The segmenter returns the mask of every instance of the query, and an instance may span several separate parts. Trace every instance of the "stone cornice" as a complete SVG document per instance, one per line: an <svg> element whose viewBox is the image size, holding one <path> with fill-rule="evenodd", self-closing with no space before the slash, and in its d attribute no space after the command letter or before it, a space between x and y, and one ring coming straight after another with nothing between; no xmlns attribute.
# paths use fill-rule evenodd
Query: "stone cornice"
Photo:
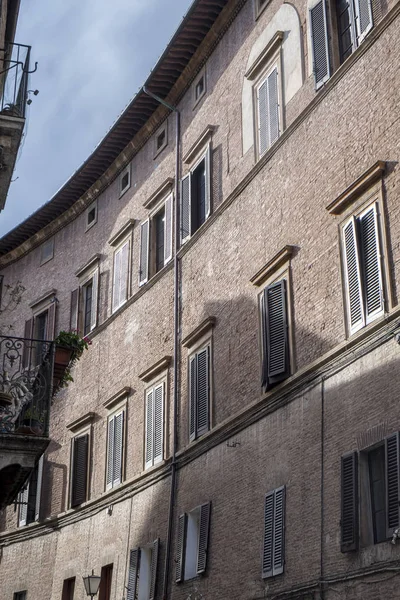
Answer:
<svg viewBox="0 0 400 600"><path fill-rule="evenodd" d="M284 35L283 31L277 31L274 36L248 69L245 74L245 78L252 80L257 76L260 71L266 64L270 60L274 53L280 46L282 42Z"/></svg>
<svg viewBox="0 0 400 600"><path fill-rule="evenodd" d="M341 214L352 202L361 196L361 194L374 184L377 181L382 178L386 168L386 161L377 161L373 166L368 169L342 193L325 208L330 214L337 215Z"/></svg>
<svg viewBox="0 0 400 600"><path fill-rule="evenodd" d="M251 278L250 282L259 287L269 278L280 268L282 264L289 261L293 254L295 247L291 245L286 245Z"/></svg>
<svg viewBox="0 0 400 600"><path fill-rule="evenodd" d="M171 362L172 358L171 356L165 356L139 375L140 379L146 382L148 382L155 378L157 375L168 368Z"/></svg>
<svg viewBox="0 0 400 600"><path fill-rule="evenodd" d="M216 129L216 127L212 125L207 125L207 126L183 157L183 163L190 164L204 148L211 138L213 134Z"/></svg>
<svg viewBox="0 0 400 600"><path fill-rule="evenodd" d="M67 429L72 430L70 431L75 432L87 425L91 423L96 415L97 414L93 412L89 412L71 422L66 425Z"/></svg>
<svg viewBox="0 0 400 600"><path fill-rule="evenodd" d="M126 236L130 233L133 228L135 223L135 219L130 218L108 241L108 243L112 246L116 246L122 240L124 236Z"/></svg>
<svg viewBox="0 0 400 600"><path fill-rule="evenodd" d="M75 272L76 277L80 277L87 271L92 268L95 264L99 262L101 258L101 254L98 253L93 256L81 267L76 271Z"/></svg>
<svg viewBox="0 0 400 600"><path fill-rule="evenodd" d="M51 289L44 293L38 298L33 301L29 304L29 307L33 309L34 308L43 302L47 301L50 302L50 299L54 298L57 294L57 290L55 289Z"/></svg>
<svg viewBox="0 0 400 600"><path fill-rule="evenodd" d="M174 178L167 178L155 191L145 203L143 204L144 208L149 209L153 208L159 201L168 195L172 191L175 180Z"/></svg>
<svg viewBox="0 0 400 600"><path fill-rule="evenodd" d="M113 396L103 403L103 406L108 410L110 410L116 406L122 399L127 398L130 394L132 390L129 386L125 386L118 391Z"/></svg>
<svg viewBox="0 0 400 600"><path fill-rule="evenodd" d="M182 340L182 346L189 348L195 344L198 340L215 326L216 322L216 318L213 316L209 316L200 324L189 334Z"/></svg>

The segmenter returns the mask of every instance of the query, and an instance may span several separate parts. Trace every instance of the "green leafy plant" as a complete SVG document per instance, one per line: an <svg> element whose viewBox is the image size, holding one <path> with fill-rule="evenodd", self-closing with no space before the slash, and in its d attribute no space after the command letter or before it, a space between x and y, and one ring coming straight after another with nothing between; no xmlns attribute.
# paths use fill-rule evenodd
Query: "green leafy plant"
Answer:
<svg viewBox="0 0 400 600"><path fill-rule="evenodd" d="M69 382L74 382L73 378L71 374L71 370L76 363L81 357L84 351L88 349L89 345L91 345L91 340L87 337L82 337L75 331L68 332L66 331L61 331L55 339L56 349L56 353L58 347L72 351L71 352L71 356L68 364L65 368L62 377L57 384L54 393L60 389L68 386Z"/></svg>

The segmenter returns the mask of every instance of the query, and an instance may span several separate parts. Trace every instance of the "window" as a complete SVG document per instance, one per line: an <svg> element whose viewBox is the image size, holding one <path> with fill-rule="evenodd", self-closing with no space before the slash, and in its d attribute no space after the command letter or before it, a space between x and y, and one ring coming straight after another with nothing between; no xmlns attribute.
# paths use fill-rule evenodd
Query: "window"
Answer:
<svg viewBox="0 0 400 600"><path fill-rule="evenodd" d="M15 592L13 596L13 600L27 600L27 591L22 591L18 592Z"/></svg>
<svg viewBox="0 0 400 600"><path fill-rule="evenodd" d="M113 283L113 288L112 311L114 312L117 310L127 301L128 297L130 279L129 275L130 257L130 239L126 239L114 252Z"/></svg>
<svg viewBox="0 0 400 600"><path fill-rule="evenodd" d="M133 549L130 552L127 592L127 600L154 600L156 592L157 570L159 547L159 539L157 539L151 545Z"/></svg>
<svg viewBox="0 0 400 600"><path fill-rule="evenodd" d="M157 206L148 219L141 223L140 262L139 267L139 285L145 284L151 277L162 269L172 259L172 219L173 197L171 193L162 203Z"/></svg>
<svg viewBox="0 0 400 600"><path fill-rule="evenodd" d="M102 567L101 572L101 577L99 591L99 600L111 600L111 588L112 584L113 564L111 564Z"/></svg>
<svg viewBox="0 0 400 600"><path fill-rule="evenodd" d="M199 229L209 216L211 211L211 188L210 181L211 175L210 152L210 145L200 160L193 166L188 174L181 180L181 198L180 217L181 243L183 243Z"/></svg>
<svg viewBox="0 0 400 600"><path fill-rule="evenodd" d="M89 467L90 445L90 435L89 430L74 437L71 441L71 473L70 496L70 504L72 508L79 506L88 499Z"/></svg>
<svg viewBox="0 0 400 600"><path fill-rule="evenodd" d="M167 121L157 132L155 135L155 140L154 157L158 156L167 145L168 141L167 132Z"/></svg>
<svg viewBox="0 0 400 600"><path fill-rule="evenodd" d="M363 545L376 544L388 540L400 525L399 508L399 483L400 479L399 464L399 433L396 432L377 444L360 452L353 452L342 457L341 462L341 552L347 552L357 550L360 542L360 534Z"/></svg>
<svg viewBox="0 0 400 600"><path fill-rule="evenodd" d="M90 229L91 227L97 223L97 201L95 201L88 207L85 214L86 216L86 222L85 229L86 231Z"/></svg>
<svg viewBox="0 0 400 600"><path fill-rule="evenodd" d="M110 489L120 484L123 480L124 432L125 411L123 409L119 409L112 415L108 417L107 438L107 457L106 480L106 489Z"/></svg>
<svg viewBox="0 0 400 600"><path fill-rule="evenodd" d="M280 487L270 492L265 496L264 519L264 535L263 548L262 571L262 578L268 578L283 573L284 569L284 543L285 521L285 487Z"/></svg>
<svg viewBox="0 0 400 600"><path fill-rule="evenodd" d="M256 18L259 16L262 11L266 6L269 2L269 0L254 0L255 4L255 8Z"/></svg>
<svg viewBox="0 0 400 600"><path fill-rule="evenodd" d="M41 248L40 259L40 265L44 264L53 258L54 254L54 237L53 237L48 240L42 244Z"/></svg>
<svg viewBox="0 0 400 600"><path fill-rule="evenodd" d="M25 322L24 331L24 339L29 341L25 343L22 361L24 368L30 368L40 365L42 361L47 353L48 345L40 342L42 341L50 341L54 339L57 301L54 295L54 290L31 305L33 313L33 316ZM28 340L36 340L31 342Z"/></svg>
<svg viewBox="0 0 400 600"><path fill-rule="evenodd" d="M119 192L120 197L130 188L131 184L131 169L130 165L124 169L120 175L119 184L120 190L120 194Z"/></svg>
<svg viewBox="0 0 400 600"><path fill-rule="evenodd" d="M39 520L40 516L40 506L43 470L44 456L42 455L34 469L23 491L18 495L19 514L18 521L19 527L24 526Z"/></svg>
<svg viewBox="0 0 400 600"><path fill-rule="evenodd" d="M336 0L333 5L332 13L336 12L336 31L339 49L338 64L342 64L355 50L362 42L373 26L371 0ZM326 0L320 0L310 10L310 23L313 66L316 90L328 80L331 74L331 60L329 42Z"/></svg>
<svg viewBox="0 0 400 600"><path fill-rule="evenodd" d="M287 278L273 282L265 288L260 296L261 347L262 369L262 386L265 391L274 385L287 378L290 374L290 359L288 309Z"/></svg>
<svg viewBox="0 0 400 600"><path fill-rule="evenodd" d="M210 345L207 345L194 353L189 359L189 420L190 440L192 441L199 437L208 431L210 426Z"/></svg>
<svg viewBox="0 0 400 600"><path fill-rule="evenodd" d="M352 216L344 225L342 229L343 243L343 251L345 278L345 291L349 333L354 333L384 313L384 302L381 259L381 247L378 226L378 207L375 203L356 216Z"/></svg>
<svg viewBox="0 0 400 600"><path fill-rule="evenodd" d="M96 255L81 269L76 272L80 283L79 287L71 292L70 315L70 331L75 330L86 336L97 326L98 316L99 271L98 260L98 255Z"/></svg>
<svg viewBox="0 0 400 600"><path fill-rule="evenodd" d="M63 585L62 596L62 600L74 600L75 582L76 578L74 577L64 580Z"/></svg>
<svg viewBox="0 0 400 600"><path fill-rule="evenodd" d="M257 125L258 137L258 155L260 157L275 143L279 136L281 127L280 108L281 84L280 76L280 51L271 65L269 67L256 86Z"/></svg>
<svg viewBox="0 0 400 600"><path fill-rule="evenodd" d="M179 518L178 527L176 569L176 582L180 582L191 579L206 572L207 560L211 505L211 501L196 508L190 512L182 514Z"/></svg>
<svg viewBox="0 0 400 600"><path fill-rule="evenodd" d="M164 440L164 395L165 383L162 382L147 390L146 393L146 405L145 409L146 413L145 422L146 431L145 432L145 467L146 469L162 461L164 456L163 448Z"/></svg>
<svg viewBox="0 0 400 600"><path fill-rule="evenodd" d="M197 104L206 93L206 78L205 69L203 68L194 81L193 86L193 98L194 106L198 105Z"/></svg>

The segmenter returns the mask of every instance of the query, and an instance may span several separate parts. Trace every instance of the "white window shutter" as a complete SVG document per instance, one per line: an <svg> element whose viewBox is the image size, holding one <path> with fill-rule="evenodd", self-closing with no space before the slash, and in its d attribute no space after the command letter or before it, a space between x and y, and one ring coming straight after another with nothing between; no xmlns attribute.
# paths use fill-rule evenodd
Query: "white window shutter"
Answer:
<svg viewBox="0 0 400 600"><path fill-rule="evenodd" d="M280 133L279 118L279 104L278 81L278 69L275 67L269 75L267 79L268 85L268 117L269 121L268 125L269 135L269 148L275 143L278 138Z"/></svg>
<svg viewBox="0 0 400 600"><path fill-rule="evenodd" d="M114 440L113 473L113 486L119 485L122 480L122 470L123 448L123 439L124 417L124 412L120 412L119 414L115 415L114 422Z"/></svg>
<svg viewBox="0 0 400 600"><path fill-rule="evenodd" d="M154 435L153 432L154 412L153 408L154 402L153 403L154 392L152 388L146 395L146 424L145 447L145 468L150 468L153 464L153 439Z"/></svg>
<svg viewBox="0 0 400 600"><path fill-rule="evenodd" d="M153 453L154 464L160 463L163 459L163 439L164 421L163 417L164 397L164 382L154 388L154 455Z"/></svg>
<svg viewBox="0 0 400 600"><path fill-rule="evenodd" d="M113 475L114 453L114 431L115 417L111 417L108 421L108 441L107 464L106 485L106 489L110 489L113 485Z"/></svg>
<svg viewBox="0 0 400 600"><path fill-rule="evenodd" d="M265 153L269 146L268 133L268 84L266 79L258 89L257 94L258 122L259 153L260 157Z"/></svg>
<svg viewBox="0 0 400 600"><path fill-rule="evenodd" d="M120 307L128 298L129 272L129 256L130 242L128 239L121 248L121 271L120 282L119 303Z"/></svg>
<svg viewBox="0 0 400 600"><path fill-rule="evenodd" d="M176 569L175 578L177 583L183 581L184 577L185 560L186 542L187 516L185 512L184 514L180 515L178 522L177 547L177 553L175 561L176 565Z"/></svg>
<svg viewBox="0 0 400 600"><path fill-rule="evenodd" d="M71 292L70 311L70 331L78 331L78 327L79 305L79 301L80 289L78 288Z"/></svg>
<svg viewBox="0 0 400 600"><path fill-rule="evenodd" d="M149 219L148 219L141 224L140 256L139 271L139 285L143 285L148 281L149 269L149 233L150 223Z"/></svg>
<svg viewBox="0 0 400 600"><path fill-rule="evenodd" d="M172 257L173 237L173 196L171 193L167 198L165 202L165 211L164 228L165 226L164 235L164 264L166 264L170 261Z"/></svg>
<svg viewBox="0 0 400 600"><path fill-rule="evenodd" d="M27 483L25 489L20 493L18 497L19 507L19 526L25 526L27 523L28 506L29 492L29 483Z"/></svg>
<svg viewBox="0 0 400 600"><path fill-rule="evenodd" d="M363 262L363 277L364 289L365 315L366 323L370 322L378 315L384 311L382 274L377 216L377 206L375 204L359 217L360 225L360 238Z"/></svg>
<svg viewBox="0 0 400 600"><path fill-rule="evenodd" d="M330 63L328 37L326 10L325 0L320 0L310 11L310 23L312 47L313 59L313 67L316 89L322 86L330 77Z"/></svg>
<svg viewBox="0 0 400 600"><path fill-rule="evenodd" d="M92 296L91 317L90 330L93 330L97 325L98 308L99 276L99 271L98 269L93 273L92 284Z"/></svg>
<svg viewBox="0 0 400 600"><path fill-rule="evenodd" d="M119 307L120 303L120 291L121 269L121 248L115 252L114 257L114 262L113 285L113 297L112 308L113 312Z"/></svg>
<svg viewBox="0 0 400 600"><path fill-rule="evenodd" d="M285 488L282 487L275 490L274 524L273 545L273 576L283 573L284 569L284 544L285 522Z"/></svg>
<svg viewBox="0 0 400 600"><path fill-rule="evenodd" d="M206 220L210 215L211 211L211 149L209 143L205 156L205 212L205 216Z"/></svg>
<svg viewBox="0 0 400 600"><path fill-rule="evenodd" d="M359 44L361 43L373 26L373 21L371 1L369 0L355 0L356 23L356 27L358 43Z"/></svg>
<svg viewBox="0 0 400 600"><path fill-rule="evenodd" d="M353 216L346 224L343 229L344 243L345 275L346 281L349 328L351 334L360 329L365 323L363 301L361 283L360 260L358 244L357 225L356 219Z"/></svg>
<svg viewBox="0 0 400 600"><path fill-rule="evenodd" d="M197 353L197 359L197 431L197 435L201 435L209 430L209 391L210 379L209 375L210 353L210 347L208 346L203 350Z"/></svg>
<svg viewBox="0 0 400 600"><path fill-rule="evenodd" d="M181 245L190 237L191 231L191 173L184 177L181 181L180 213L180 229Z"/></svg>
<svg viewBox="0 0 400 600"><path fill-rule="evenodd" d="M39 460L37 468L37 484L36 491L35 514L35 521L39 521L40 517L41 494L42 487L43 471L44 459L44 455L42 455Z"/></svg>

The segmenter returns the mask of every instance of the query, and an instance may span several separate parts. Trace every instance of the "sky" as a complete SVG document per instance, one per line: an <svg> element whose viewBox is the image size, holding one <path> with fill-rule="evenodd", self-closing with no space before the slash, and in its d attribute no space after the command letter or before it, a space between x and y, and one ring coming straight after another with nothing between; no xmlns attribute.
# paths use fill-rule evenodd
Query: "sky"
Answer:
<svg viewBox="0 0 400 600"><path fill-rule="evenodd" d="M5 208L0 214L0 236L4 235L49 200L91 153L144 82L168 43L193 0L22 0L15 42L32 45L32 63L38 62L38 71L30 76L30 90L39 90L38 96L31 95L32 103L27 109L27 122Z"/></svg>

